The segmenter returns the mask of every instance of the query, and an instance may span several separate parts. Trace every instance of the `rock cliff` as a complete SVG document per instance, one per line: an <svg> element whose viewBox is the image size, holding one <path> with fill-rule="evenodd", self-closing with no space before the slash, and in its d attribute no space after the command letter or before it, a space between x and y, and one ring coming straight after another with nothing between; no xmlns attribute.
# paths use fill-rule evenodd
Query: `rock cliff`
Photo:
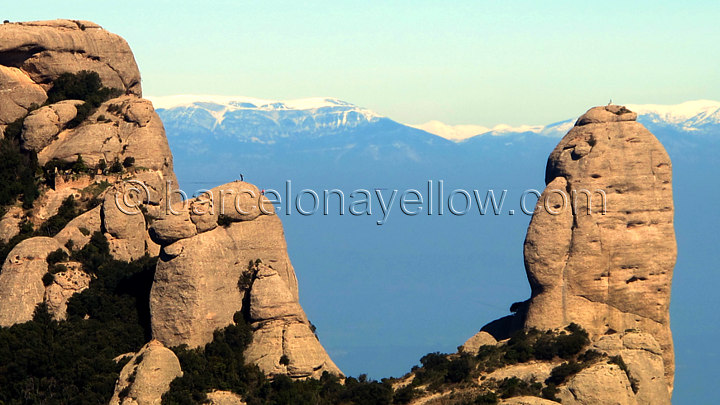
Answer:
<svg viewBox="0 0 720 405"><path fill-rule="evenodd" d="M343 376L323 348L299 302L296 274L289 259L281 221L255 185L239 181L221 185L185 202L176 197L172 157L161 122L150 102L141 98L139 69L125 40L88 21L55 20L0 25L0 131L44 168L39 197L24 205L18 198L1 212L0 239L7 255L0 271L0 326L12 326L31 320L38 304L45 304L55 320L65 319L69 299L90 287L97 274L87 274L75 253L99 239L106 242L108 256L120 261L132 261L147 255L158 257L148 303L152 340L130 356L117 381L111 404L158 404L174 379L183 375L178 357L169 348L182 345L197 349L212 341L216 331L242 320L249 326L244 361L287 386L289 379L317 378L337 392L344 389L335 376ZM676 248L674 235L671 162L659 141L635 120L636 114L619 105L592 108L580 118L547 159L546 186L535 208L524 245L525 268L533 293L528 301L512 305L513 315L488 324L450 356L434 353L422 358L423 365L399 380L373 386L412 403L460 403L549 404L670 404L674 371L674 359L668 309ZM67 72L96 72L104 86L121 90L96 105L70 98L47 102L57 79ZM207 391L209 403L242 404L244 399L229 391ZM355 388L367 383L347 379ZM131 350L149 339L145 336Z"/></svg>
<svg viewBox="0 0 720 405"><path fill-rule="evenodd" d="M595 107L579 118L575 126L561 141L549 157L546 174L546 187L530 224L525 242L525 263L532 290L524 326L542 329L556 328L572 322L580 324L593 335L600 336L610 331L638 330L651 334L662 348L667 386L672 387L674 359L669 319L670 287L677 252L673 224L672 172L670 159L660 142L641 124L635 122L636 114L620 106ZM554 210L553 205L564 204L558 189L568 197L566 208Z"/></svg>
<svg viewBox="0 0 720 405"><path fill-rule="evenodd" d="M628 378L613 364L596 365L582 371L561 387L559 397L563 403L588 403L669 404L673 385L674 357L669 318L670 289L676 256L676 247L673 223L672 173L670 159L659 141L636 120L637 115L621 106L610 105L593 108L579 118L574 126L550 154L545 175L546 187L536 205L524 244L525 267L532 291L530 300L512 305L515 314L490 323L482 329L500 339L506 339L519 330L557 330L571 323L581 325L589 334L594 349L609 356L620 356Z"/></svg>
<svg viewBox="0 0 720 405"><path fill-rule="evenodd" d="M246 352L247 360L256 364L267 374L286 374L297 378L321 376L324 371L340 375L339 370L325 352L310 328L310 324L298 301L297 279L287 254L282 225L272 206L254 185L238 181L211 189L205 194L165 212L150 227L151 236L162 248L150 297L153 336L168 346L184 345L199 347L211 341L215 330L231 324L235 313L242 311L254 330L253 342ZM287 357L289 364L281 364L283 356Z"/></svg>
<svg viewBox="0 0 720 405"><path fill-rule="evenodd" d="M57 251L70 255L86 246L97 235L102 235L114 260L128 261L159 255L150 302L153 340L133 356L120 375L112 403L157 403L173 379L182 374L177 358L167 347L185 344L196 348L212 340L214 331L232 323L235 312L254 314L255 337L248 358L269 374L286 374L296 378L319 377L323 371L341 374L318 341L298 301L297 279L287 253L282 224L256 186L238 181L212 190L235 194L227 197L228 207L211 207L208 199L198 198L183 202L168 193L177 188L172 158L162 123L150 102L141 98L140 74L130 48L123 39L88 21L56 20L0 24L0 132L5 136L11 125L21 122L16 136L22 152L37 157L38 166L45 168L40 194L29 209L19 202L3 208L0 223L0 240L11 247L0 272L0 326L10 326L31 320L37 305L44 302L55 319L64 320L68 298L92 285L93 276L84 272L81 264L66 258L56 261ZM83 100L67 99L48 103L55 82L66 73L96 72L106 88L119 90L118 94L94 106ZM218 391L211 399L217 403L238 402L234 395ZM80 210L67 219L67 203ZM279 332L279 340L267 339L267 331ZM46 227L50 222L63 224L60 230ZM40 237L37 229L47 229Z"/></svg>

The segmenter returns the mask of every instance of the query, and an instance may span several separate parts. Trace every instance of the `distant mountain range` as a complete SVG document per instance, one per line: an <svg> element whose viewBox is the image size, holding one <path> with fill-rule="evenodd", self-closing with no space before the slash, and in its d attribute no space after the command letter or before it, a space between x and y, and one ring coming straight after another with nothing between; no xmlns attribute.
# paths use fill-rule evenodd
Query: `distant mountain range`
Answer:
<svg viewBox="0 0 720 405"><path fill-rule="evenodd" d="M267 100L245 97L181 95L177 96L150 97L168 129L191 129L217 135L231 136L239 140L263 144L273 144L287 140L301 138L310 139L348 132L370 126L386 127L391 123L404 127L409 134L415 129L455 142L463 142L479 136L505 136L522 133L556 137L561 137L573 126L574 118L546 125L529 125L513 126L502 124L491 127L473 124L453 125L434 120L418 125L402 124L372 111L335 98L313 98L284 101ZM628 108L639 114L639 121L652 130L658 128L675 132L709 133L717 130L720 123L720 102L709 100L697 100L674 105L643 105L627 104Z"/></svg>

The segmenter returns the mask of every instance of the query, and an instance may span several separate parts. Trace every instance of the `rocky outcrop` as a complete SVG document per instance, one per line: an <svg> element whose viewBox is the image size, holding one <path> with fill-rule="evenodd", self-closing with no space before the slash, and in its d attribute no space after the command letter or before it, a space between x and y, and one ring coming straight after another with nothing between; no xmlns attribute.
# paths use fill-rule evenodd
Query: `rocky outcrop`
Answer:
<svg viewBox="0 0 720 405"><path fill-rule="evenodd" d="M559 387L558 398L565 404L669 404L672 390L674 358L669 319L670 288L676 256L676 247L673 223L672 174L670 159L659 141L636 120L637 115L621 106L610 105L591 109L577 120L575 125L552 152L548 160L545 179L547 185L536 205L524 244L525 269L533 292L530 300L512 305L514 314L492 322L481 329L499 339L506 339L519 329L558 330L572 322L588 331L592 349L613 357L613 361L599 361L582 370ZM527 366L511 366L495 372L498 377L528 375ZM547 372L547 364L531 368L531 374L542 378Z"/></svg>
<svg viewBox="0 0 720 405"><path fill-rule="evenodd" d="M170 346L185 344L191 347L199 347L211 341L215 330L231 324L237 311L247 314L254 330L253 340L246 354L248 361L257 364L268 374L287 374L296 378L319 377L323 371L340 374L316 338L298 300L297 279L287 254L282 225L273 208L255 186L245 182L234 182L217 187L185 204L175 204L173 210L153 222L150 231L153 240L162 246L150 298L153 337ZM255 268L261 261L260 270Z"/></svg>
<svg viewBox="0 0 720 405"><path fill-rule="evenodd" d="M169 191L177 187L170 151L162 124L150 101L141 99L140 78L136 63L125 41L91 22L68 20L2 24L0 32L0 127L22 118L21 148L36 153L40 166L54 160L83 163L99 174L99 167L130 159L132 168L112 178L104 172L101 179L112 184L105 192L92 194L103 203L77 217L52 238L32 238L15 247L0 274L0 324L9 325L30 319L36 305L44 300L57 320L65 316L67 298L87 287L90 277L77 267L56 273L46 289L41 281L48 270L46 254L64 246L81 250L97 231L106 236L113 258L129 262L146 254L160 255L151 297L152 335L167 346L186 344L195 348L211 341L214 331L232 323L235 312L253 313L256 336L266 336L268 331L280 333L280 352L256 339L252 347L253 356L287 364L265 369L272 374L287 373L295 377L319 376L324 370L340 374L316 338L298 301L297 281L287 253L282 226L272 207L253 184L236 182L218 187L184 204ZM21 221L28 221L37 227L54 215L67 196L82 197L87 189L98 188L100 180L92 180L85 174L57 173L54 189L44 189L31 211L8 211L0 224L1 238L8 240L18 233ZM80 101L67 100L43 106L54 79L65 72L97 71L104 87L120 89L124 95L106 101L81 121L76 123ZM259 259L272 268L272 276L262 273L252 296L256 304L253 310L248 289L249 264ZM143 403L133 390L140 386L137 378L129 392L133 403ZM278 319L272 312L277 309L288 312ZM264 288L268 277L276 289ZM126 387L119 386L117 401ZM135 365L138 376L143 367ZM32 244L34 256L26 248Z"/></svg>
<svg viewBox="0 0 720 405"><path fill-rule="evenodd" d="M459 347L459 351L475 355L478 353L479 348L485 345L493 345L497 344L497 340L489 333L484 331L480 331L466 341L463 345Z"/></svg>
<svg viewBox="0 0 720 405"><path fill-rule="evenodd" d="M45 294L45 287L43 283L43 276L48 272L48 264L46 260L49 253L59 249L66 250L57 240L47 237L34 237L21 242L12 249L4 263L0 275L0 326L9 326L31 320L37 305L43 302Z"/></svg>
<svg viewBox="0 0 720 405"><path fill-rule="evenodd" d="M75 128L64 130L51 137L52 141L48 143L38 136L34 143L25 146L38 152L38 162L42 165L53 159L71 162L75 162L80 155L89 166L96 166L102 159L109 164L117 160L121 162L128 157L133 157L135 166L161 173L164 180L170 181L173 186L177 184L173 170L172 157L162 123L149 101L129 94L106 101L82 124ZM35 110L28 118L38 114Z"/></svg>
<svg viewBox="0 0 720 405"><path fill-rule="evenodd" d="M628 377L635 381L636 399L639 404L670 404L670 394L665 379L660 377L664 374L664 367L663 352L659 344L651 334L634 331L601 336L594 344L595 349L610 356L620 356L628 370Z"/></svg>
<svg viewBox="0 0 720 405"><path fill-rule="evenodd" d="M105 30L100 26L89 21L69 20L52 20L1 24L0 29L0 65L18 69L33 82L47 89L52 80L64 72L94 71L98 73L105 86L119 89L137 96L142 96L139 70L127 42L119 36Z"/></svg>
<svg viewBox="0 0 720 405"><path fill-rule="evenodd" d="M286 283L270 265L258 264L250 291L249 316L253 330L253 339L245 353L247 363L257 364L262 371L269 375L285 374L295 378L319 377L326 371L332 374L341 375L340 371L327 354L312 330L311 325L296 298L288 288Z"/></svg>
<svg viewBox="0 0 720 405"><path fill-rule="evenodd" d="M20 147L28 151L36 152L41 166L53 159L74 162L81 156L85 164L92 168L104 160L108 165L131 156L134 160L132 171L112 177L104 176L102 180L116 183L106 194L88 196L104 198L103 204L75 218L53 238L32 238L16 246L11 252L0 273L0 325L9 325L30 320L36 304L44 301L62 318L68 295L86 288L83 273L59 274L47 290L41 288L43 275L47 272L47 263L43 263L47 253L67 245L79 249L86 245L94 232L103 232L108 240L112 255L119 260L134 260L148 253L158 253L159 247L151 242L146 230L145 217L139 210L140 202L156 212L165 196L157 191L176 186L171 154L161 121L149 101L141 99L139 72L132 54L123 39L90 22L63 20L0 24L0 126L23 117ZM38 108L46 99L53 80L64 72L94 71L99 74L104 86L121 89L125 95L107 101L77 126L67 129L67 124L76 117L78 100L66 100ZM67 197L74 196L76 200L87 194L83 188L98 187L99 179L92 180L87 174L73 174L67 184L56 179L55 189L45 188L31 210L25 212L18 207L10 207L0 222L0 238L6 242L19 233L20 226L25 220L37 228L54 215ZM139 201L132 201L131 215L121 212L128 189L127 180L138 179L148 185L140 192ZM31 244L53 247L33 252L27 249ZM33 253L34 260L26 259Z"/></svg>
<svg viewBox="0 0 720 405"><path fill-rule="evenodd" d="M211 405L246 405L246 402L242 400L240 396L231 392L225 391L213 391L207 394L208 403Z"/></svg>
<svg viewBox="0 0 720 405"><path fill-rule="evenodd" d="M145 345L138 353L134 354L130 360L121 370L110 405L159 405L162 401L162 395L168 391L172 381L183 374L178 359L172 351L164 347L160 342L153 340Z"/></svg>
<svg viewBox="0 0 720 405"><path fill-rule="evenodd" d="M581 371L570 380L566 386L562 386L557 396L563 404L580 405L597 405L601 404L632 405L638 404L626 374L620 367L614 364L599 363ZM655 404L651 402L646 404Z"/></svg>
<svg viewBox="0 0 720 405"><path fill-rule="evenodd" d="M533 291L525 316L525 328L553 329L575 321L596 337L610 331L638 330L651 334L660 345L663 356L666 381L671 390L673 375L673 349L669 321L670 286L676 255L676 246L673 225L672 173L670 160L662 145L648 130L634 120L637 115L620 106L595 107L578 119L576 125L561 141L549 157L546 172L546 188L539 200L529 227L524 247L526 271Z"/></svg>
<svg viewBox="0 0 720 405"><path fill-rule="evenodd" d="M35 82L23 71L16 67L6 66L0 61L0 129L4 131L4 127L17 119L26 115L31 106L35 105L39 106L45 102L47 98L44 88Z"/></svg>
<svg viewBox="0 0 720 405"><path fill-rule="evenodd" d="M82 291L88 288L91 280L91 277L81 269L81 264L76 262L65 262L61 264L67 268L67 270L54 274L52 283L45 288L44 302L48 305L48 312L57 320L65 320L67 313L67 302L73 295Z"/></svg>
<svg viewBox="0 0 720 405"><path fill-rule="evenodd" d="M241 182L234 182L215 188L215 210L200 211L200 206L203 198L190 200L183 210L183 204L175 205L176 212L168 212L151 224L150 233L154 241L163 246L157 268L150 299L152 319L153 336L168 346L187 344L191 347L203 346L212 339L213 331L232 323L234 313L241 310L244 293L238 285L241 276L249 271L248 264L258 259L276 268L292 295L297 301L297 280L288 256L281 222L276 215L262 215L251 221L241 221L229 213L235 210L233 200L228 197L229 207L220 207L220 189L224 194L244 197L243 190L255 191L254 210L259 212L258 201L264 201L255 186ZM216 225L222 209L224 217L231 221L224 226ZM207 219L198 219L206 214ZM202 224L199 230L196 223Z"/></svg>
<svg viewBox="0 0 720 405"><path fill-rule="evenodd" d="M39 151L50 144L53 139L77 114L77 110L76 106L84 102L76 100L65 100L60 102L39 108L33 111L27 116L23 122L23 130L21 136L23 143L23 147L28 150Z"/></svg>

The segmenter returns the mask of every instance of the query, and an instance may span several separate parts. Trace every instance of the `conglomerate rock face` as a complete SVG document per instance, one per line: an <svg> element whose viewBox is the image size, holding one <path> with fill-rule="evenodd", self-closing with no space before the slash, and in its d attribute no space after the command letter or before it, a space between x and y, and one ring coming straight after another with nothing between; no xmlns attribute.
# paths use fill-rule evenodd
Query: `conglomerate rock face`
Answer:
<svg viewBox="0 0 720 405"><path fill-rule="evenodd" d="M526 269L532 288L532 296L527 308L525 326L551 330L573 322L581 325L593 335L602 335L610 331L638 330L651 334L662 348L667 384L672 387L674 357L669 318L670 288L677 251L673 223L672 172L670 159L660 142L642 125L635 121L636 114L620 106L594 107L577 120L576 125L560 142L549 157L546 172L547 186L539 200L528 230L524 248Z"/></svg>
<svg viewBox="0 0 720 405"><path fill-rule="evenodd" d="M45 289L42 278L48 272L47 256L52 252L59 249L66 250L56 239L48 237L34 237L21 242L12 249L5 261L0 272L0 326L11 326L17 323L26 322L32 318L36 305L44 301Z"/></svg>
<svg viewBox="0 0 720 405"><path fill-rule="evenodd" d="M71 163L81 160L96 172L80 174L57 173L54 186L44 187L31 209L22 209L19 204L7 208L0 222L0 240L8 242L19 233L24 222L39 226L56 214L66 197L86 198L91 189L103 190L92 195L100 204L76 217L52 237L32 237L14 246L0 272L0 327L30 321L37 305L44 302L57 320L65 318L68 298L89 287L92 279L76 262L62 262L68 269L55 275L52 281L44 279L49 270L48 255L57 250L81 250L98 231L107 239L112 257L127 262L146 255L160 256L151 295L152 327L154 338L122 371L113 403L157 403L173 379L181 373L178 361L167 347L182 344L197 347L211 341L214 331L230 324L238 310L249 314L250 287L257 260L272 268L275 289L262 288L263 280L252 293L256 310L279 308L293 309L282 325L286 348L278 352L274 345L252 344L252 357L257 364L272 359L273 367L262 368L270 374L286 374L296 377L318 377L325 371L341 374L320 345L298 301L297 279L287 253L282 225L273 208L254 185L237 181L210 191L231 193L220 198L217 208L201 197L189 201L190 206L175 213L174 209L184 204L169 191L177 189L172 158L162 122L149 101L141 98L140 75L134 58L125 40L88 21L58 20L0 24L0 135L14 121L23 118L19 142L23 151L37 154L39 166L55 160ZM122 95L106 101L77 124L79 100L65 100L43 106L53 81L65 72L96 71L105 87L120 89ZM102 163L124 162L131 157L131 168L112 175L101 169ZM258 318L254 327L259 337L271 322L269 318ZM229 400L219 393L216 402Z"/></svg>
<svg viewBox="0 0 720 405"><path fill-rule="evenodd" d="M143 215L127 215L119 211L123 198L114 198L126 191L126 180L139 179L148 184L148 190L160 189L162 184L176 185L171 154L161 121L149 101L140 98L140 77L133 55L123 39L90 22L63 20L0 24L0 129L3 133L7 124L19 118L24 118L19 142L22 149L36 153L41 166L54 159L73 163L80 158L90 167L97 167L102 159L108 164L132 157L137 170L120 175L95 177L72 175L67 184L55 182L55 189L45 188L30 211L17 206L9 207L0 222L0 240L7 242L19 233L22 222L31 223L37 227L56 213L63 200L70 196L80 197L86 187L109 181L112 186L97 198L104 199L102 205L79 215L53 237L33 237L13 247L0 273L0 325L7 326L30 320L37 304L45 301L57 319L64 319L66 300L73 294L87 287L89 278L79 269L57 275L54 282L44 287L42 279L49 267L45 260L49 253L70 244L77 250L87 244L94 232L102 232L108 240L114 258L127 261L157 252L159 248L149 240ZM82 101L66 100L31 110L44 103L53 80L63 73L84 70L98 72L104 86L119 89L126 94L106 101L77 126L68 127L68 123L77 116L77 107ZM142 198L150 210L161 205L163 195L148 192Z"/></svg>
<svg viewBox="0 0 720 405"><path fill-rule="evenodd" d="M115 389L109 405L156 405L161 403L163 394L168 391L171 383L174 379L183 375L179 361L173 351L165 347L157 341L153 340L146 344L139 352L135 353L121 371Z"/></svg>
<svg viewBox="0 0 720 405"><path fill-rule="evenodd" d="M154 241L162 246L150 298L151 319L153 337L168 346L185 344L191 347L201 347L212 340L214 331L231 324L237 311L244 313L253 330L253 340L245 357L269 375L286 374L294 378L320 377L324 371L341 374L318 341L298 300L297 280L288 256L282 225L272 206L254 185L238 181L213 188L205 195L184 203L176 204L152 223L150 233Z"/></svg>
<svg viewBox="0 0 720 405"><path fill-rule="evenodd" d="M127 42L119 36L105 30L100 26L89 21L69 20L42 21L7 23L0 26L0 65L19 69L35 83L47 88L54 78L65 72L73 73L86 70L97 72L106 86L120 89L138 96L142 96L139 70Z"/></svg>

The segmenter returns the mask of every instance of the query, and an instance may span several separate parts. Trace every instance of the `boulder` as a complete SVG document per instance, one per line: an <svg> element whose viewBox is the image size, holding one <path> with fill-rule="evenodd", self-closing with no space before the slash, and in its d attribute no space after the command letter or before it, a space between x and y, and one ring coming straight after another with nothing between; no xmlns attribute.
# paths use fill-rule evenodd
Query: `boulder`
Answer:
<svg viewBox="0 0 720 405"><path fill-rule="evenodd" d="M43 104L47 98L45 91L41 86L37 84L24 72L16 67L8 66L4 66L0 61L0 125L6 125L26 115L31 106L34 104L38 106Z"/></svg>
<svg viewBox="0 0 720 405"><path fill-rule="evenodd" d="M23 130L21 136L23 143L22 147L28 150L38 152L51 143L53 139L65 126L70 121L77 115L77 111L76 106L84 102L76 100L65 100L60 102L39 108L33 111L27 116L23 122Z"/></svg>
<svg viewBox="0 0 720 405"><path fill-rule="evenodd" d="M557 396L561 401L563 405L634 405L638 404L626 374L617 365L601 362L582 370L570 379L566 385L560 387Z"/></svg>
<svg viewBox="0 0 720 405"><path fill-rule="evenodd" d="M253 338L245 353L246 361L250 364L256 364L265 374L272 375L284 374L294 378L319 378L324 371L337 375L343 375L329 357L313 332L305 314L297 300L288 289L285 282L273 268L260 263L250 291L250 305L249 309Z"/></svg>
<svg viewBox="0 0 720 405"><path fill-rule="evenodd" d="M179 361L173 352L157 341L153 340L146 344L139 352L132 356L129 362L124 366L116 383L115 390L109 405L159 405L162 399L162 395L168 391L171 383L174 379L183 375Z"/></svg>
<svg viewBox="0 0 720 405"><path fill-rule="evenodd" d="M462 352L471 354L476 355L478 351L481 346L490 345L496 345L497 341L491 334L484 331L480 331L466 341L459 349Z"/></svg>
<svg viewBox="0 0 720 405"><path fill-rule="evenodd" d="M4 263L0 272L0 326L10 326L28 321L32 319L37 304L42 303L45 295L45 287L42 280L48 269L47 257L49 253L59 249L67 251L57 240L49 237L33 237L17 244L10 252Z"/></svg>

